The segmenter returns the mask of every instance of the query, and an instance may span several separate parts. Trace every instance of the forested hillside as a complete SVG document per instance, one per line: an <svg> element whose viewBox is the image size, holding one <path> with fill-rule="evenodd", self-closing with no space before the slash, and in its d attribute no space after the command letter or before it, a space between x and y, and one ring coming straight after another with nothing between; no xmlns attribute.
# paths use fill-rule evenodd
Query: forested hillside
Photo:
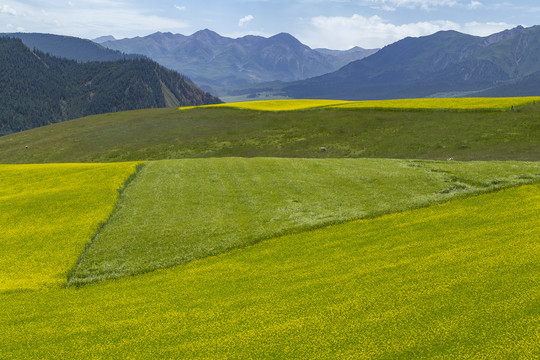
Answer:
<svg viewBox="0 0 540 360"><path fill-rule="evenodd" d="M78 62L99 61L111 61L133 59L141 58L145 56L134 54L127 54L120 51L113 50L106 48L101 45L89 40L70 36L38 33L5 33L0 35L2 36L21 39L23 43L33 50L36 49L47 54L55 56L80 61Z"/></svg>
<svg viewBox="0 0 540 360"><path fill-rule="evenodd" d="M25 46L21 40L4 37L0 37L0 135L7 134L88 115L126 110L187 105L198 105L221 102L220 100L199 89L177 73L166 69L151 60L143 59L80 63L72 60L57 58Z"/></svg>

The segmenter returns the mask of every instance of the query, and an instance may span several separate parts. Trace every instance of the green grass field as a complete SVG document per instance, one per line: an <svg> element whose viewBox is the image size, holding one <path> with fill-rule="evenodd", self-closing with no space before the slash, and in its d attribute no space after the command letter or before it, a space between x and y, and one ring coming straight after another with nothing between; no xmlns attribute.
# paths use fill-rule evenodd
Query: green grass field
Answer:
<svg viewBox="0 0 540 360"><path fill-rule="evenodd" d="M290 111L260 111L229 108L198 108L189 110L157 109L98 115L43 127L17 134L0 137L0 163L101 162L220 157L349 158L387 158L444 160L451 158L458 160L513 160L540 161L540 106L525 105L514 111L473 110L456 111L426 110L346 109L325 108ZM328 151L320 151L323 146Z"/></svg>
<svg viewBox="0 0 540 360"><path fill-rule="evenodd" d="M288 101L247 104L250 108L215 107L154 109L94 116L0 137L0 240L0 359L144 359L167 358L206 359L491 359L540 358L540 110L532 98L491 99L437 99L378 102Z"/></svg>
<svg viewBox="0 0 540 360"><path fill-rule="evenodd" d="M159 268L172 266L248 245L286 233L297 232L332 224L425 206L457 198L540 180L540 165L536 163L502 162L475 162L471 163L410 161L383 159L298 159L258 158L254 159L223 158L215 159L172 160L147 163L120 200L117 211L84 254L69 283L73 285L146 272Z"/></svg>
<svg viewBox="0 0 540 360"><path fill-rule="evenodd" d="M11 359L78 358L142 358L236 359L241 358L294 359L485 358L536 358L539 353L538 341L540 325L540 253L538 229L540 186L532 185L455 201L444 204L277 238L243 249L169 269L83 287L16 293L0 293L0 320L2 357Z"/></svg>

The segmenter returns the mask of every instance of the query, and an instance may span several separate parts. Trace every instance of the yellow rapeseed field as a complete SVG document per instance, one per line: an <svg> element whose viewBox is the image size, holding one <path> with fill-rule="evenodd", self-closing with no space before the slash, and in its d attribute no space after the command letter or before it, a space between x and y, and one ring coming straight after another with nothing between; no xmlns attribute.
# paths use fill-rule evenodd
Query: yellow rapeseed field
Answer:
<svg viewBox="0 0 540 360"><path fill-rule="evenodd" d="M296 100L293 99L289 100L274 100L230 103L202 106L203 107L219 107L245 109L249 110L264 111L290 111L307 109L325 107L350 103L348 101L332 100L320 100L302 99ZM196 106L190 107L181 107L182 110L196 108Z"/></svg>
<svg viewBox="0 0 540 360"><path fill-rule="evenodd" d="M164 270L83 287L3 294L0 299L0 358L11 359L163 359L537 359L539 352L540 237L539 233L540 185L535 184L433 206L276 238L249 247Z"/></svg>
<svg viewBox="0 0 540 360"><path fill-rule="evenodd" d="M457 110L491 109L500 110L509 110L513 107L540 102L540 97L508 97L506 98L435 98L413 99L384 100L370 101L357 101L334 105L330 106L337 108L371 108L394 109L424 109Z"/></svg>
<svg viewBox="0 0 540 360"><path fill-rule="evenodd" d="M205 106L204 107L219 107L244 109L262 111L289 111L329 107L330 108L353 109L369 108L372 109L386 109L405 110L409 109L444 110L477 110L482 109L505 110L509 110L514 107L540 102L540 97L508 97L506 98L432 98L410 99L382 100L354 101L326 100L313 100L309 99L291 100L275 100L231 103ZM181 107L182 110L196 108L194 107Z"/></svg>
<svg viewBox="0 0 540 360"><path fill-rule="evenodd" d="M35 165L0 165L0 238L2 253L0 257L0 291L23 289L36 289L44 287L55 286L65 283L67 272L75 264L85 245L97 230L100 223L105 222L110 215L115 205L119 190L130 175L135 171L137 163L97 164L57 164Z"/></svg>

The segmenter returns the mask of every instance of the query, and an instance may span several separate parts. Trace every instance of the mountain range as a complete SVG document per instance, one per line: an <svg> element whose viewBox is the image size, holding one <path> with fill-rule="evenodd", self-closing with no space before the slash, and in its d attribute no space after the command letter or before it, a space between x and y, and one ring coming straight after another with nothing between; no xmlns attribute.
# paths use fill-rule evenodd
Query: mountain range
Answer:
<svg viewBox="0 0 540 360"><path fill-rule="evenodd" d="M141 38L114 40L110 37L101 38L105 45L120 49L111 49L91 41L72 37L46 34L0 34L0 135L86 115L141 108L215 103L221 101L194 86L189 79L163 66L178 67L179 72L190 75L207 89L228 94L254 98L263 92L287 98L318 98L352 100L428 97L483 96L531 96L540 94L540 26L518 27L484 37L473 36L453 31L443 31L417 38L407 37L378 51L355 48L348 51L309 48L289 34L280 34L267 38L254 35L232 40L209 30L202 30L190 36L167 33L157 33ZM339 70L328 72L329 63ZM284 82L288 79L304 79Z"/></svg>
<svg viewBox="0 0 540 360"><path fill-rule="evenodd" d="M279 86L284 95L294 98L318 98L352 100L422 97L473 96L520 96L540 94L540 43L540 26L525 28L518 27L485 37L472 36L453 31L443 31L427 36L415 38L409 37L387 46L371 56L351 63L334 72L305 80Z"/></svg>
<svg viewBox="0 0 540 360"><path fill-rule="evenodd" d="M368 50L357 47L347 51L320 49L311 49L289 34L281 33L268 38L250 35L235 39L222 36L206 28L189 36L158 32L147 36L116 40L108 38L95 39L102 42L102 46L127 53L142 54L169 68L186 75L202 88L215 94L224 95L231 88L273 81L292 81L305 79L334 71L352 61L360 59L375 53L376 49Z"/></svg>
<svg viewBox="0 0 540 360"><path fill-rule="evenodd" d="M196 87L176 72L167 69L153 61L145 58L126 59L99 62L95 61L83 62L52 56L36 49L31 49L19 39L7 36L0 36L0 135L5 135L10 133L93 114L105 113L118 111L171 106L198 105L221 102L221 101ZM62 48L69 47L62 44Z"/></svg>

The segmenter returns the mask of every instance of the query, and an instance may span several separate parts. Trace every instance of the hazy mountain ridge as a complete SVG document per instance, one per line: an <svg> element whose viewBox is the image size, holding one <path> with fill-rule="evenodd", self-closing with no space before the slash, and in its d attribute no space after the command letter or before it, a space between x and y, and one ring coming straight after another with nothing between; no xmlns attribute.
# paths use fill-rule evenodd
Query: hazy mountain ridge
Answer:
<svg viewBox="0 0 540 360"><path fill-rule="evenodd" d="M106 47L128 53L138 53L149 57L163 65L187 75L205 89L217 89L275 81L292 81L324 74L336 70L348 62L362 58L376 51L356 48L352 51L334 51L314 50L303 44L290 34L282 33L268 38L250 35L235 39L224 37L212 31L205 29L188 36L177 34L158 32L147 36L103 42Z"/></svg>
<svg viewBox="0 0 540 360"><path fill-rule="evenodd" d="M103 62L90 62L84 63L52 56L37 50L32 50L19 39L0 37L0 123L0 135L6 134L88 115L126 110L187 105L199 105L219 102L219 100L195 87L176 72L167 69L148 59L122 60Z"/></svg>
<svg viewBox="0 0 540 360"><path fill-rule="evenodd" d="M27 46L31 49L36 49L48 54L55 56L82 62L97 61L114 61L119 60L136 59L144 56L135 54L128 54L118 51L109 49L92 41L75 37L59 35L36 33L0 33L0 36L20 39Z"/></svg>
<svg viewBox="0 0 540 360"><path fill-rule="evenodd" d="M497 88L501 86L501 95L508 96L511 86L522 95L539 95L540 86L531 87L531 81L525 81L525 77L540 72L540 27L523 28L522 26L485 37L479 37L452 31L443 31L427 36L416 38L406 38L383 48L372 56L353 62L335 72L282 86L283 90L288 96L296 98L322 98L352 100L422 97L450 94L474 95L488 92L494 96L498 96Z"/></svg>

